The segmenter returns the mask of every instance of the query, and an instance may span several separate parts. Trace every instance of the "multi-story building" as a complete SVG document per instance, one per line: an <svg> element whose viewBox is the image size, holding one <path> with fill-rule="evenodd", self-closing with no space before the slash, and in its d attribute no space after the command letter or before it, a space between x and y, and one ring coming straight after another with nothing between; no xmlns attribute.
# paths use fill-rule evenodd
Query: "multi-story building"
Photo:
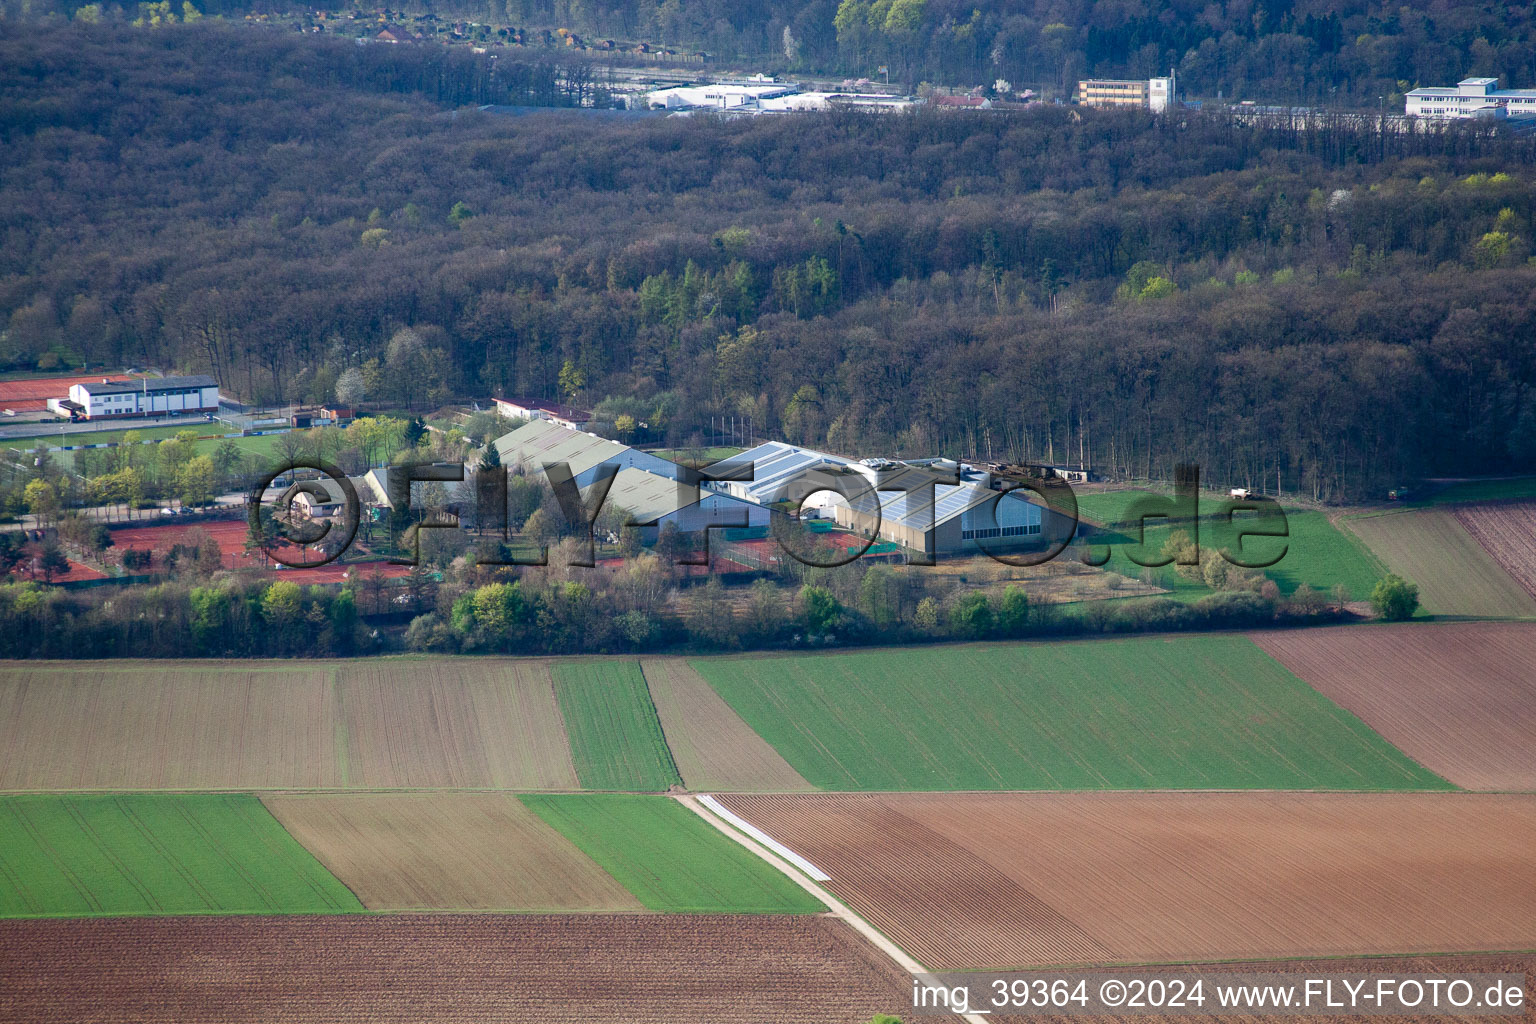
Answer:
<svg viewBox="0 0 1536 1024"><path fill-rule="evenodd" d="M1536 89L1498 89L1498 78L1478 77L1463 80L1455 87L1426 87L1412 90L1405 96L1405 114L1440 119L1515 116L1536 116Z"/></svg>
<svg viewBox="0 0 1536 1024"><path fill-rule="evenodd" d="M1082 105L1098 107L1148 109L1154 112L1163 112L1175 103L1176 81L1172 76L1145 80L1125 80L1087 79L1079 82L1077 100Z"/></svg>

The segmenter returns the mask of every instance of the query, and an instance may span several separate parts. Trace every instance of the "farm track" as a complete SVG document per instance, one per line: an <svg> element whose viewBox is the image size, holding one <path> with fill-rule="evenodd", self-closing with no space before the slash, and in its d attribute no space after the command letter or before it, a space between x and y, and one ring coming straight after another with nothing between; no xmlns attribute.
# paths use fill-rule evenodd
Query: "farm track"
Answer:
<svg viewBox="0 0 1536 1024"><path fill-rule="evenodd" d="M1536 663L1536 623L1413 623L1407 624L1266 632L1252 635L1256 643L1301 678L1350 711L1410 757L1466 790L1536 791L1536 682L1530 667Z"/></svg>
<svg viewBox="0 0 1536 1024"><path fill-rule="evenodd" d="M1470 951L1536 948L1536 797L1468 794L1105 793L1097 794L951 794L735 795L721 802L833 876L826 886L932 969L971 969L1094 962L1169 962Z"/></svg>
<svg viewBox="0 0 1536 1024"><path fill-rule="evenodd" d="M322 1024L859 1024L877 1013L898 1012L910 998L906 976L843 923L827 916L763 917L678 916L392 915L379 917L169 918L49 921L0 921L0 1019L35 1024L181 1024L186 1021Z"/></svg>

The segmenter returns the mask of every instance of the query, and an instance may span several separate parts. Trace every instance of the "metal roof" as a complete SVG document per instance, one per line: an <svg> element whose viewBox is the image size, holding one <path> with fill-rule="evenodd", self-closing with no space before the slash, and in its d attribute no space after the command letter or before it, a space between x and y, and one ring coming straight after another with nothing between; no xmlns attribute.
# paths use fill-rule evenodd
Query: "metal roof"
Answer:
<svg viewBox="0 0 1536 1024"><path fill-rule="evenodd" d="M695 505L706 498L733 504L743 508L751 508L746 503L732 497L690 486L677 480L636 468L624 468L618 472L606 497L605 507L621 507L628 511L636 524L651 524L681 509ZM591 490L590 485L583 492L584 502Z"/></svg>
<svg viewBox="0 0 1536 1024"><path fill-rule="evenodd" d="M766 505L782 498L781 491L788 482L801 473L818 467L839 468L851 465L849 460L823 452L806 449L780 442L768 442L724 460L724 465L752 465L754 480L740 484L752 501Z"/></svg>
<svg viewBox="0 0 1536 1024"><path fill-rule="evenodd" d="M505 464L521 466L528 473L542 473L546 463L565 463L574 477L598 465L641 454L626 445L585 432L573 430L548 420L534 420L494 442Z"/></svg>
<svg viewBox="0 0 1536 1024"><path fill-rule="evenodd" d="M88 394L95 395L132 392L143 393L153 393L184 388L200 388L217 387L218 383L213 377L204 375L157 378L146 378L139 380L92 383L84 383L80 385Z"/></svg>

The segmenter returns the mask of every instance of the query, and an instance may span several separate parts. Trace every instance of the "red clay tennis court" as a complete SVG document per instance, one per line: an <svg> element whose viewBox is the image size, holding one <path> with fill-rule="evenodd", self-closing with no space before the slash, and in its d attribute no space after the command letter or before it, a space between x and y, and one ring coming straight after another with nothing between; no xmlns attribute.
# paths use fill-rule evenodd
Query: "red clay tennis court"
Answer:
<svg viewBox="0 0 1536 1024"><path fill-rule="evenodd" d="M0 381L0 408L9 409L18 413L45 410L48 398L66 398L71 385L79 383L99 383L104 379L115 382L134 379L124 374L83 374L70 376Z"/></svg>
<svg viewBox="0 0 1536 1024"><path fill-rule="evenodd" d="M225 568L236 569L248 568L265 569L284 579L300 584L337 583L372 575L377 568L389 580L409 575L410 567L380 562L356 563L332 563L312 568L274 568L275 564L260 553L244 550L249 526L242 518L197 522L177 522L117 528L112 531L114 546L119 549L165 551L177 544L192 544L190 536L194 530L201 530L218 544ZM295 554L295 560L315 557Z"/></svg>
<svg viewBox="0 0 1536 1024"><path fill-rule="evenodd" d="M195 530L201 530L218 544L225 568L250 568L262 566L266 562L258 553L247 553L245 549L248 528L246 520L242 518L210 521L160 523L116 528L112 530L113 545L118 549L166 550L178 544L190 544L189 535Z"/></svg>

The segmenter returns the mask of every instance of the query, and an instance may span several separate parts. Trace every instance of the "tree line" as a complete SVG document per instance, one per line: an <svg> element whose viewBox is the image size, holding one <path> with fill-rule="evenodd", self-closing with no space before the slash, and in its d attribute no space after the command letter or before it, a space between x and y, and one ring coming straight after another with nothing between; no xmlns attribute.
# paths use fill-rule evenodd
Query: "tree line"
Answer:
<svg viewBox="0 0 1536 1024"><path fill-rule="evenodd" d="M1406 133L1373 119L1323 115L1301 125L1218 114L1153 115L1049 108L1020 113L597 121L572 112L509 119L445 106L432 58L411 47L369 47L206 24L150 31L113 26L0 26L0 324L0 362L11 369L144 365L217 374L227 392L255 402L347 400L407 411L499 394L558 398L590 406L652 439L688 444L718 415L748 416L762 434L846 453L1086 463L1118 477L1166 478L1177 461L1200 462L1208 480L1330 500L1368 495L1418 476L1536 466L1531 249L1536 141L1477 124Z"/></svg>
<svg viewBox="0 0 1536 1024"><path fill-rule="evenodd" d="M419 15L470 20L489 25L700 48L723 60L750 59L770 68L877 77L883 67L895 82L992 87L998 79L1066 96L1081 77L1143 78L1175 71L1191 95L1275 102L1301 101L1369 107L1419 85L1450 84L1470 74L1502 77L1508 86L1536 86L1536 25L1530 7L1489 0L1452 4L1389 5L1362 0L1222 0L1196 7L1165 0L799 0L436 0L429 4L387 5L376 13L402 18ZM9 19L155 20L158 7L175 16L175 4L68 0L2 0L0 8ZM316 6L291 0L207 0L199 6L205 14L234 19L263 12L308 13Z"/></svg>

